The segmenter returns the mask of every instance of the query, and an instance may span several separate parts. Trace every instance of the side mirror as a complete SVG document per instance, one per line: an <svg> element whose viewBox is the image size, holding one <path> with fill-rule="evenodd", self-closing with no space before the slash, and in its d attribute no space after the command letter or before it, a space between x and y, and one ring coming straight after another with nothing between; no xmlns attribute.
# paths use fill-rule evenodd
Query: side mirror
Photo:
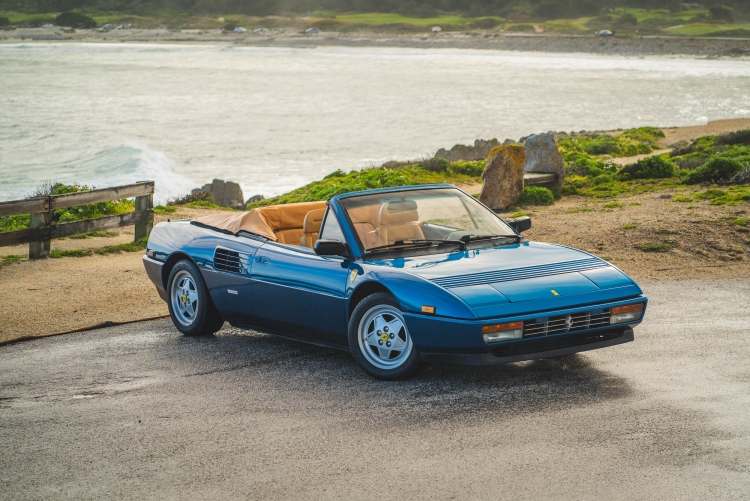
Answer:
<svg viewBox="0 0 750 501"><path fill-rule="evenodd" d="M324 240L318 239L314 246L315 253L320 256L340 256L349 259L351 255L347 246L342 242L338 240Z"/></svg>
<svg viewBox="0 0 750 501"><path fill-rule="evenodd" d="M518 233L523 232L531 228L532 225L531 218L527 216L516 218L512 220L507 221L510 226Z"/></svg>

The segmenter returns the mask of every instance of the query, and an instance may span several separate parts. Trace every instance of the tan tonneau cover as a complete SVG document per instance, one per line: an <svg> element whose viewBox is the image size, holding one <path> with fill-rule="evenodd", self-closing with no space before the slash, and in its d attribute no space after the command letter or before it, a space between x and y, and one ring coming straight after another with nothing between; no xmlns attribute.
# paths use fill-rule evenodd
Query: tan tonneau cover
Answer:
<svg viewBox="0 0 750 501"><path fill-rule="evenodd" d="M220 230L228 231L235 235L243 231L263 236L274 241L278 240L276 232L292 229L302 228L306 214L313 210L326 208L326 201L308 202L256 208L247 212L218 214L201 217L193 220L199 224Z"/></svg>

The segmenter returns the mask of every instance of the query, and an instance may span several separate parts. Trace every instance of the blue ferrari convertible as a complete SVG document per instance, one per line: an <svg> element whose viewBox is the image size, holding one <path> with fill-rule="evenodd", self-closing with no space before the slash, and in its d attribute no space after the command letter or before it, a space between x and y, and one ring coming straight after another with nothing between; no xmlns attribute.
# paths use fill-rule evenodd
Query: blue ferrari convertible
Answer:
<svg viewBox="0 0 750 501"><path fill-rule="evenodd" d="M633 327L642 321L648 300L634 281L618 269L596 256L564 246L529 241L520 234L532 225L528 217L506 222L471 196L451 185L428 185L364 191L337 195L325 202L310 202L257 208L247 212L229 213L157 224L150 235L144 262L148 275L167 304L175 327L186 335L209 335L219 330L225 321L234 326L272 333L320 345L349 350L358 364L370 375L387 381L414 376L426 363L439 362L473 365L504 363L559 356L633 341Z"/></svg>

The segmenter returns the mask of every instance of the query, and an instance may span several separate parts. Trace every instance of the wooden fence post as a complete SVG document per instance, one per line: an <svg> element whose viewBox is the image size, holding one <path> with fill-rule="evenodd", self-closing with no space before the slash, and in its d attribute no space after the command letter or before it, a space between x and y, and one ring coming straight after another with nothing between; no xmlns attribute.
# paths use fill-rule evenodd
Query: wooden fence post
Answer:
<svg viewBox="0 0 750 501"><path fill-rule="evenodd" d="M152 212L144 221L135 225L135 242L145 237L148 237L153 227L154 216ZM153 209L153 194L141 196L135 197L135 210L138 211L150 209Z"/></svg>
<svg viewBox="0 0 750 501"><path fill-rule="evenodd" d="M50 253L50 244L49 233L45 240L32 242L29 243L29 259L37 259L49 257ZM30 213L30 229L49 226L51 218L51 212L41 212L39 213Z"/></svg>

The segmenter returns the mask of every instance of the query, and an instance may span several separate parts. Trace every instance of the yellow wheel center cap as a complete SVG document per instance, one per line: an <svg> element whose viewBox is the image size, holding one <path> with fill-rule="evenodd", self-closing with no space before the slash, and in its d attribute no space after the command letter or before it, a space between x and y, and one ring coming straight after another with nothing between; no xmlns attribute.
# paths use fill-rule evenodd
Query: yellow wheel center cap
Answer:
<svg viewBox="0 0 750 501"><path fill-rule="evenodd" d="M187 301L187 296L185 295L183 295L182 299L185 304Z"/></svg>
<svg viewBox="0 0 750 501"><path fill-rule="evenodd" d="M381 339L384 341L387 341L389 337L388 334L384 333L381 335Z"/></svg>

